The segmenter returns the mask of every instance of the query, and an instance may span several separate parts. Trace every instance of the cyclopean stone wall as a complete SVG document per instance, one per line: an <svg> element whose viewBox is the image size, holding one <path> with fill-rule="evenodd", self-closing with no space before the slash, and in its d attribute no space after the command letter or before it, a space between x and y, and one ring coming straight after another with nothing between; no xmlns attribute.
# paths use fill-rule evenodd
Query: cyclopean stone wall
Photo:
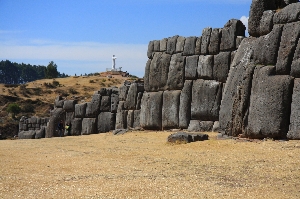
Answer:
<svg viewBox="0 0 300 199"><path fill-rule="evenodd" d="M148 46L148 50L147 54L149 59L146 64L144 80L145 92L142 99L140 119L140 124L142 128L147 129L159 130L172 129L188 129L192 131L197 131L212 130L214 123L219 120L219 112L222 96L222 90L227 78L231 62L239 45L244 38L245 34L245 27L240 20L231 19L227 22L223 28L205 28L200 37L182 37L178 35L160 40L151 41Z"/></svg>
<svg viewBox="0 0 300 199"><path fill-rule="evenodd" d="M19 123L19 130L18 137L21 139L35 139L44 138L45 136L45 129L49 120L49 118L43 118L35 117L27 118L23 116L20 120Z"/></svg>

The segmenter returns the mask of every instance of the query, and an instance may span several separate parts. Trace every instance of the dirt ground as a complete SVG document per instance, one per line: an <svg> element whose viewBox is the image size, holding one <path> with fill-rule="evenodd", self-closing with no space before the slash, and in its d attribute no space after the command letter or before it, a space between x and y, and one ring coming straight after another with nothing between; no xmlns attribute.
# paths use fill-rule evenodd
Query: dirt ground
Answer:
<svg viewBox="0 0 300 199"><path fill-rule="evenodd" d="M115 135L111 133L59 138L50 138L38 140L0 140L0 198L186 198L283 198L300 198L300 141L255 141L249 142L237 140L216 140L216 133L208 133L211 140L178 145L171 145L166 143L166 139L171 132L130 132L123 135Z"/></svg>

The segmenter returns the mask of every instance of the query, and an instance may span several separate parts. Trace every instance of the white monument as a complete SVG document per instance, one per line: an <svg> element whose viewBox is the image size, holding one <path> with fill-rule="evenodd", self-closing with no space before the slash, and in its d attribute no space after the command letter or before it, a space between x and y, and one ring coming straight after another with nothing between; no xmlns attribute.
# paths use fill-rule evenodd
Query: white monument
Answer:
<svg viewBox="0 0 300 199"><path fill-rule="evenodd" d="M113 55L112 60L112 71L115 71L115 60L118 58L114 56L116 55Z"/></svg>

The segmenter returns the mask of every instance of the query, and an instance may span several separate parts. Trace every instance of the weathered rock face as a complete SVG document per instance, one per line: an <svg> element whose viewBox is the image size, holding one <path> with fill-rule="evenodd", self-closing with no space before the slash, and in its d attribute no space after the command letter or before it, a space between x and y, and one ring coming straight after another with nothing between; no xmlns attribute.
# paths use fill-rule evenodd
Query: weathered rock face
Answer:
<svg viewBox="0 0 300 199"><path fill-rule="evenodd" d="M75 107L76 101L74 100L67 100L64 102L63 109L67 112L74 112L75 111Z"/></svg>
<svg viewBox="0 0 300 199"><path fill-rule="evenodd" d="M85 115L86 118L93 118L97 117L100 111L100 109L101 95L99 94L94 94L92 98L92 101L87 103L87 105Z"/></svg>
<svg viewBox="0 0 300 199"><path fill-rule="evenodd" d="M191 118L193 119L205 121L217 121L219 118L219 107L221 102L222 92L222 83L212 80L206 80L198 79L193 82L192 93L191 114Z"/></svg>
<svg viewBox="0 0 300 199"><path fill-rule="evenodd" d="M133 110L136 108L137 98L138 93L137 89L137 85L136 83L132 83L130 86L126 100L124 104L124 108L128 110L130 109Z"/></svg>
<svg viewBox="0 0 300 199"><path fill-rule="evenodd" d="M211 80L213 79L214 56L212 55L200 55L199 58L197 70L198 76L198 78L202 79L206 79Z"/></svg>
<svg viewBox="0 0 300 199"><path fill-rule="evenodd" d="M184 86L181 92L180 96L179 115L179 128L183 129L187 129L191 118L191 110L192 92L192 85L193 81L191 80L186 80L184 84Z"/></svg>
<svg viewBox="0 0 300 199"><path fill-rule="evenodd" d="M276 14L275 12L274 18L273 20L274 24L282 24L289 23L297 21L299 21L300 8L300 4L295 2L299 2L297 0L294 0L287 2L284 8L278 12ZM291 5L286 5L289 4ZM291 4L292 3L294 4Z"/></svg>
<svg viewBox="0 0 300 199"><path fill-rule="evenodd" d="M178 128L179 122L179 109L180 95L181 91L179 90L176 91L166 91L163 93L163 97L162 116L162 125L163 129L167 129Z"/></svg>
<svg viewBox="0 0 300 199"><path fill-rule="evenodd" d="M222 30L218 28L216 28L212 30L211 35L210 41L209 48L208 47L209 54L214 55L218 54L220 51L220 47L222 32Z"/></svg>
<svg viewBox="0 0 300 199"><path fill-rule="evenodd" d="M127 120L128 110L120 110L122 111L118 111L116 115L116 123L115 128L118 129L126 129L127 127Z"/></svg>
<svg viewBox="0 0 300 199"><path fill-rule="evenodd" d="M201 50L200 54L205 55L210 54L208 53L208 49L210 41L210 40L212 29L213 28L204 28L202 32L201 48Z"/></svg>
<svg viewBox="0 0 300 199"><path fill-rule="evenodd" d="M108 112L102 112L98 115L97 124L97 129L99 133L103 133L108 132L111 130L114 130L115 122L116 118L114 113Z"/></svg>
<svg viewBox="0 0 300 199"><path fill-rule="evenodd" d="M82 127L82 119L80 118L76 118L72 121L71 125L71 129L70 131L71 135L75 136L80 135L81 135Z"/></svg>
<svg viewBox="0 0 300 199"><path fill-rule="evenodd" d="M189 55L193 55L195 54L196 42L197 38L195 37L187 37L185 41L184 49L183 54L183 55L187 56Z"/></svg>
<svg viewBox="0 0 300 199"><path fill-rule="evenodd" d="M175 53L176 51L177 38L180 36L176 35L175 36L168 38L167 44L167 48L166 52L167 54L171 54L171 55Z"/></svg>
<svg viewBox="0 0 300 199"><path fill-rule="evenodd" d="M179 53L183 52L184 48L185 40L185 38L181 36L180 35L177 39L176 46L176 51L174 52Z"/></svg>
<svg viewBox="0 0 300 199"><path fill-rule="evenodd" d="M182 89L184 82L184 77L185 67L184 69L185 63L185 57L180 54L174 54L171 59L167 82L168 88L170 90L178 90Z"/></svg>
<svg viewBox="0 0 300 199"><path fill-rule="evenodd" d="M292 98L291 111L290 123L289 130L287 137L289 139L300 139L300 105L299 101L300 97L300 79L295 79L294 81L294 85Z"/></svg>
<svg viewBox="0 0 300 199"><path fill-rule="evenodd" d="M199 56L197 55L193 55L195 56L190 56L186 57L185 70L185 79L187 79L192 80L197 79L197 75L198 61Z"/></svg>
<svg viewBox="0 0 300 199"><path fill-rule="evenodd" d="M87 103L82 103L84 104L76 104L75 107L75 117L78 118L82 118L86 115L85 114Z"/></svg>
<svg viewBox="0 0 300 199"><path fill-rule="evenodd" d="M82 128L81 135L88 135L97 133L96 123L96 119L94 118L84 118L82 121Z"/></svg>
<svg viewBox="0 0 300 199"><path fill-rule="evenodd" d="M189 125L188 127L188 131L195 132L207 132L212 131L212 130L214 123L213 121L205 121L195 120L191 120Z"/></svg>
<svg viewBox="0 0 300 199"><path fill-rule="evenodd" d="M220 49L222 51L232 51L236 49L236 40L237 36L245 36L245 32L246 28L243 23L240 20L232 19L225 24L222 30L222 36L221 40Z"/></svg>
<svg viewBox="0 0 300 199"><path fill-rule="evenodd" d="M56 132L58 124L61 121L59 120L64 120L65 116L65 114L62 108L55 108L53 112L50 120L46 129L46 133L45 137L48 138L50 138L54 136L58 136L58 133Z"/></svg>
<svg viewBox="0 0 300 199"><path fill-rule="evenodd" d="M290 107L292 96L292 91L293 81L292 77L288 76L274 76L275 72L275 68L272 66L257 66L254 72L251 94L247 129L245 135L254 138L265 138L263 137L279 138L283 137L287 134L289 123Z"/></svg>
<svg viewBox="0 0 300 199"><path fill-rule="evenodd" d="M214 56L213 74L213 79L214 79L220 82L226 83L227 78L229 70L231 58L231 53L229 52L222 52L217 55Z"/></svg>

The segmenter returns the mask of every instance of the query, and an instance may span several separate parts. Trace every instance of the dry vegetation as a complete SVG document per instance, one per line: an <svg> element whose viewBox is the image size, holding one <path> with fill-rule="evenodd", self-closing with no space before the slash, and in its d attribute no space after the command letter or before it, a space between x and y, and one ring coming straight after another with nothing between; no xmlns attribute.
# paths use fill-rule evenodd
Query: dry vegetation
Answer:
<svg viewBox="0 0 300 199"><path fill-rule="evenodd" d="M300 145L299 141L264 141L242 142L238 140L216 140L216 133L209 133L210 140L201 142L177 145L166 144L166 140L170 132L131 132L123 135L115 136L110 133L75 137L53 138L37 140L2 140L0 147L0 198L187 198L300 198L300 174Z"/></svg>

